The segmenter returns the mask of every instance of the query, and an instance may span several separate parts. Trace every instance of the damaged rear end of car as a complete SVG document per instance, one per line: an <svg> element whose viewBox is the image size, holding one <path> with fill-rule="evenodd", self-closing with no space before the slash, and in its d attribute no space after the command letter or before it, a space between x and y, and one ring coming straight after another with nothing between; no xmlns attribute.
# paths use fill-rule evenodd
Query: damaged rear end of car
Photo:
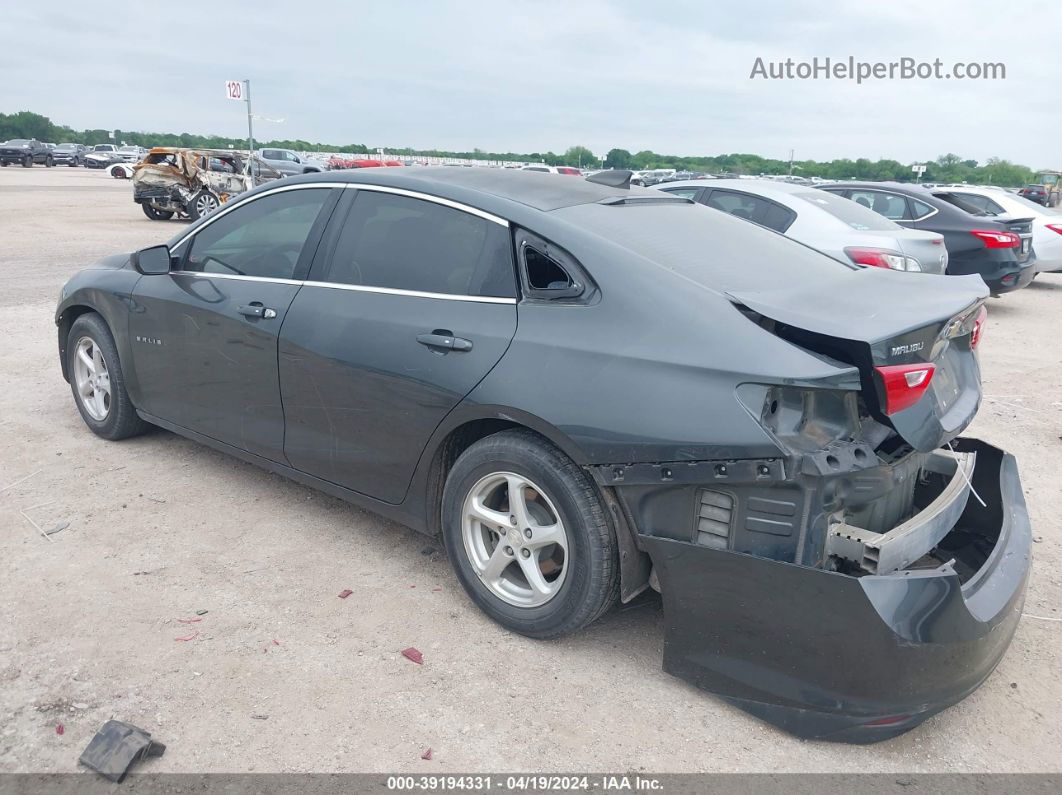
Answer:
<svg viewBox="0 0 1062 795"><path fill-rule="evenodd" d="M798 290L732 293L728 296L751 323L838 366L844 375L828 384L742 383L735 397L779 445L781 459L749 468L739 460L715 465L710 482L695 486L693 519L682 532L644 537L665 602L668 622L665 668L798 735L869 743L902 733L971 692L992 671L1008 645L1020 615L1028 566L1030 530L1014 458L981 441L960 437L980 403L980 376L976 353L985 318L982 286L910 295L898 306L872 288L820 314L821 301Z"/></svg>
<svg viewBox="0 0 1062 795"><path fill-rule="evenodd" d="M675 384L713 384L704 422L673 427L672 460L615 462L593 468L598 485L615 493L638 549L647 555L665 606L664 669L798 736L862 743L894 737L968 695L992 672L1006 650L1020 618L1030 560L1031 530L1014 456L963 434L980 408L981 392L977 349L984 331L986 288L979 278L926 275L914 285L901 274L875 268L831 272L808 252L762 237L704 254L705 246L682 243L683 226L677 221L644 240L616 223L605 231L683 281L689 294L670 306L674 332ZM748 439L702 456L708 426L716 438ZM701 329L692 331L682 313L699 304ZM712 232L715 241L742 234L736 227ZM667 388L654 385L642 392L667 396ZM751 243L765 254L745 254ZM693 283L715 294L698 294Z"/></svg>

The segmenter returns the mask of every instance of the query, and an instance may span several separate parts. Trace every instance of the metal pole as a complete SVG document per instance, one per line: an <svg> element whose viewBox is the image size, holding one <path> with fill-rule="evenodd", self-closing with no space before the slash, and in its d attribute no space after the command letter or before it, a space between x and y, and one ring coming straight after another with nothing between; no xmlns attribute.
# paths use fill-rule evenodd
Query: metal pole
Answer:
<svg viewBox="0 0 1062 795"><path fill-rule="evenodd" d="M254 147L252 120L252 113L251 100L250 83L249 79L244 81L245 85L245 100L247 104L248 143L249 150L248 155L249 159L253 155Z"/></svg>

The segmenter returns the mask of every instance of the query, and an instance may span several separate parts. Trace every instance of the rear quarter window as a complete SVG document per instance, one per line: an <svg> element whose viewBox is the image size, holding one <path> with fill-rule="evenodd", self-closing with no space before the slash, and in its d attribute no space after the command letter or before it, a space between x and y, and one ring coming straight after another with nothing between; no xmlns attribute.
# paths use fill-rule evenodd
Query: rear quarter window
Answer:
<svg viewBox="0 0 1062 795"><path fill-rule="evenodd" d="M811 191L793 195L798 198L827 213L850 228L860 231L893 231L900 228L897 224L872 210L862 204L826 191Z"/></svg>

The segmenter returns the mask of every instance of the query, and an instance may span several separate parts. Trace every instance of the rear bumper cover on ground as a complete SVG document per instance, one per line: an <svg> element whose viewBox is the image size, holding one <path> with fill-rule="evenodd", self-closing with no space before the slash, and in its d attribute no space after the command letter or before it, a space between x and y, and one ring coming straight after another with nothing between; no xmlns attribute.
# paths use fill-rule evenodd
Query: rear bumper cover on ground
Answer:
<svg viewBox="0 0 1062 795"><path fill-rule="evenodd" d="M1030 560L1031 530L1014 457L981 442L963 439L961 446L979 454L973 485L988 507L971 498L956 526L998 528L998 539L984 564L964 585L949 567L876 576L854 577L657 537L639 537L654 563L663 596L666 627L664 669L720 696L755 715L802 737L871 743L900 734L968 695L992 672L1006 650L1020 618Z"/></svg>

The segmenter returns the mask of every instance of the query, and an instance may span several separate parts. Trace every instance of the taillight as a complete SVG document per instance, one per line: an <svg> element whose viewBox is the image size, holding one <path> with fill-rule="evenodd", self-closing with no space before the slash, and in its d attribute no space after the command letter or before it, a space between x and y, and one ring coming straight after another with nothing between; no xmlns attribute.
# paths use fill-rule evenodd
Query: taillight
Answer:
<svg viewBox="0 0 1062 795"><path fill-rule="evenodd" d="M987 318L987 308L982 305L979 311L971 334L970 343L971 349L976 349L982 338L985 325Z"/></svg>
<svg viewBox="0 0 1062 795"><path fill-rule="evenodd" d="M843 250L853 263L862 265L906 271L921 271L920 263L914 258L906 257L899 253L891 250L865 247L847 247Z"/></svg>
<svg viewBox="0 0 1062 795"><path fill-rule="evenodd" d="M1062 234L1062 224L1046 224L1045 227L1059 234Z"/></svg>
<svg viewBox="0 0 1062 795"><path fill-rule="evenodd" d="M970 233L981 240L985 244L986 248L1010 248L1019 246L1021 242L1019 236L1012 232L999 232L987 230L971 230Z"/></svg>
<svg viewBox="0 0 1062 795"><path fill-rule="evenodd" d="M933 364L923 363L922 364L882 366L874 368L880 377L884 391L885 399L884 414L893 415L910 407L917 403L925 393L931 383L935 368Z"/></svg>

